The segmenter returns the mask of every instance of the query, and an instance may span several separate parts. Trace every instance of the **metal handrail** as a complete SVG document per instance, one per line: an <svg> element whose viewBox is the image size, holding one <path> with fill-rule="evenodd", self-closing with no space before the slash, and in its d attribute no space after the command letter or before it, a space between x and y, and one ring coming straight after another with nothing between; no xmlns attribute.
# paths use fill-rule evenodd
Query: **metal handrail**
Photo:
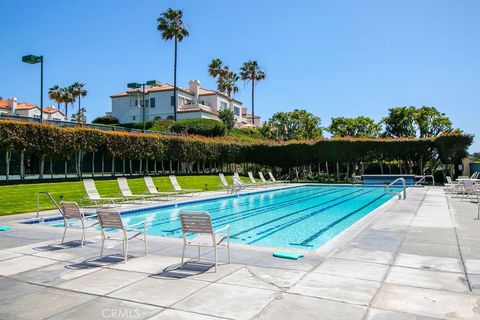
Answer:
<svg viewBox="0 0 480 320"><path fill-rule="evenodd" d="M60 207L49 192L38 192L37 195L37 205L36 210L37 208L37 213L36 218L39 218L40 204L40 196L43 195L47 195L62 215L61 207L60 209Z"/></svg>
<svg viewBox="0 0 480 320"><path fill-rule="evenodd" d="M394 180L394 181L384 187L385 193L388 194L392 194L397 195L400 199L402 198L401 196L403 192L403 198L405 201L406 197L406 182L404 178L401 177ZM402 187L403 191L398 193L390 190L388 188L396 184L399 181L403 182L402 183Z"/></svg>
<svg viewBox="0 0 480 320"><path fill-rule="evenodd" d="M435 186L435 180L433 175L425 175L421 176L417 176L414 178L421 177L421 179L415 182L415 185L419 185L420 183L424 181L426 182L426 178L431 178L432 180L432 186Z"/></svg>

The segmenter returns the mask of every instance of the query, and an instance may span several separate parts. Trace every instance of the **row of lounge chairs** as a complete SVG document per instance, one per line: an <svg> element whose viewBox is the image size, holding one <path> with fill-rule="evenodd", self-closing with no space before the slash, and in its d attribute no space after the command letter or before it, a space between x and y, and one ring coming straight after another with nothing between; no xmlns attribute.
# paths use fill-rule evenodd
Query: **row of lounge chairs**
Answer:
<svg viewBox="0 0 480 320"><path fill-rule="evenodd" d="M271 186L290 182L286 180L276 180L272 173L273 172L268 172L270 180L266 180L262 172L258 173L260 181L256 180L252 172L248 172L249 182L245 182L240 178L239 173L235 172L232 178L232 185L229 185L223 173L220 173L219 176L222 184L219 186L226 190L233 193L249 188L254 188Z"/></svg>
<svg viewBox="0 0 480 320"><path fill-rule="evenodd" d="M145 175L144 180L146 187L145 191L141 194L133 194L129 186L126 178L122 177L117 178L117 182L120 190L119 196L115 197L104 197L100 196L93 179L86 179L82 181L86 192L80 203L83 204L86 200L96 205L103 204L110 204L114 205L115 203L127 200L139 200L154 199L169 200L169 197L173 197L179 195L193 195L194 193L201 192L201 189L183 189L178 182L175 176L171 175L169 179L173 188L166 192L159 192L154 183L152 177Z"/></svg>
<svg viewBox="0 0 480 320"><path fill-rule="evenodd" d="M471 177L465 176L459 176L456 181L453 181L450 176L446 176L447 182L444 189L446 193L448 193L462 196L462 198L471 198L476 196L478 198L480 194L480 186L479 182L480 172L475 172Z"/></svg>

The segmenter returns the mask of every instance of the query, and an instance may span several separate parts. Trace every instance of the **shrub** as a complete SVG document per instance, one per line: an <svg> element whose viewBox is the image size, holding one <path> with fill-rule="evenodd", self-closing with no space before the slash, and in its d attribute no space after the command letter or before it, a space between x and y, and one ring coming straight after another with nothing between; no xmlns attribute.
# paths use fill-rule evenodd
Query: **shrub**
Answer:
<svg viewBox="0 0 480 320"><path fill-rule="evenodd" d="M97 124L103 124L110 125L114 125L119 123L119 121L116 117L112 116L101 116L103 117L98 117L93 120L92 123Z"/></svg>
<svg viewBox="0 0 480 320"><path fill-rule="evenodd" d="M171 132L171 129L172 127L175 123L175 121L169 119L165 119L163 120L157 120L153 121L153 123L150 129L149 130L161 132Z"/></svg>
<svg viewBox="0 0 480 320"><path fill-rule="evenodd" d="M222 136L225 134L225 127L223 123L219 121L211 119L191 118L193 119L183 119L175 123L171 128L173 132L179 133L183 133L185 132L189 134L207 136L207 137Z"/></svg>

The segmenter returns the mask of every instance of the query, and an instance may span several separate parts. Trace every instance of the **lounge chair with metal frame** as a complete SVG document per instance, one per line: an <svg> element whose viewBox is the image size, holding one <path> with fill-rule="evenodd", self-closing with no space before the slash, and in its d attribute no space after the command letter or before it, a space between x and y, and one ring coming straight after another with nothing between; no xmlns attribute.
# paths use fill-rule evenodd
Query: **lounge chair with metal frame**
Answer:
<svg viewBox="0 0 480 320"><path fill-rule="evenodd" d="M274 177L272 172L270 171L268 171L268 174L271 180L272 181L276 183L288 183L291 181L285 180L276 180L276 178Z"/></svg>
<svg viewBox="0 0 480 320"><path fill-rule="evenodd" d="M276 182L271 180L272 181L267 181L264 176L262 172L258 172L259 177L263 184L268 185L272 185L277 184Z"/></svg>
<svg viewBox="0 0 480 320"><path fill-rule="evenodd" d="M85 179L84 178L83 183L86 193L79 202L83 205L84 201L86 200L92 202L96 205L100 203L105 203L115 205L115 203L119 201L123 201L125 199L122 197L101 197L96 187L95 182L93 179Z"/></svg>
<svg viewBox="0 0 480 320"><path fill-rule="evenodd" d="M178 182L178 181L175 175L170 175L169 178L170 181L173 189L171 190L178 194L189 194L193 196L194 193L197 193L202 191L202 189L183 189Z"/></svg>
<svg viewBox="0 0 480 320"><path fill-rule="evenodd" d="M180 219L182 228L183 240L183 246L181 263L183 266L185 255L185 248L188 246L196 246L198 249L198 259L200 262L201 252L201 247L210 247L214 249L215 273L217 266L217 250L218 246L223 246L227 247L228 253L228 263L230 263L230 248L229 244L230 236L230 224L224 227L216 230L213 230L210 214L207 212L198 212L180 211Z"/></svg>
<svg viewBox="0 0 480 320"><path fill-rule="evenodd" d="M146 187L146 192L153 197L166 197L168 201L168 197L173 196L177 193L175 192L160 192L155 185L151 176L144 176L144 180Z"/></svg>
<svg viewBox="0 0 480 320"><path fill-rule="evenodd" d="M97 209L97 215L101 230L101 242L102 240L100 258L103 257L104 246L105 240L123 241L122 242L124 257L124 262L126 262L128 258L128 245L129 241L136 238L136 239L144 241L144 247L145 255L147 255L147 229L148 223L146 221L130 225L125 225L118 210L114 209ZM142 228L138 228L139 226L143 226Z"/></svg>

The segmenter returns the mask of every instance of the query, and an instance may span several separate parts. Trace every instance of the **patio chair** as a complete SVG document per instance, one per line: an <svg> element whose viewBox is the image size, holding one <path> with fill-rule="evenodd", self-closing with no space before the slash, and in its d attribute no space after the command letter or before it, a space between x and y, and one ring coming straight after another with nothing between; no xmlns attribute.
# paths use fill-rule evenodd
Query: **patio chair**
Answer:
<svg viewBox="0 0 480 320"><path fill-rule="evenodd" d="M148 192L148 194L154 197L162 197L166 196L168 200L169 195L170 196L175 195L175 193L173 192L159 192L153 181L152 177L150 176L144 176L144 180L147 190L146 188L146 192Z"/></svg>
<svg viewBox="0 0 480 320"><path fill-rule="evenodd" d="M215 272L217 267L217 250L218 246L226 246L228 251L228 263L230 263L230 248L229 244L230 234L230 224L224 227L216 230L213 230L210 214L207 212L198 212L180 211L180 219L182 227L183 241L182 259L181 262L183 266L184 260L185 248L188 246L196 246L198 249L198 261L200 261L201 251L201 247L209 247L214 248Z"/></svg>
<svg viewBox="0 0 480 320"><path fill-rule="evenodd" d="M83 247L85 240L85 230L99 224L97 220L91 220L87 219L76 202L71 202L63 201L60 203L60 207L64 221L64 231L61 242L63 245L67 231L67 229L71 228L82 229L81 247Z"/></svg>
<svg viewBox="0 0 480 320"><path fill-rule="evenodd" d="M169 178L173 188L172 190L177 193L184 194L190 194L193 196L194 193L197 193L202 191L202 189L182 189L182 188L179 184L177 179L176 176L172 175L170 175Z"/></svg>
<svg viewBox="0 0 480 320"><path fill-rule="evenodd" d="M124 201L123 197L101 197L96 187L95 182L93 179L84 179L83 182L86 194L84 195L80 201L82 205L82 207L85 200L92 202L96 205L97 205L102 202L103 203L107 202L106 203L114 205L116 201Z"/></svg>
<svg viewBox="0 0 480 320"><path fill-rule="evenodd" d="M262 172L258 172L259 177L263 184L267 185L271 185L276 184L275 182L271 180L272 181L267 181L264 176Z"/></svg>
<svg viewBox="0 0 480 320"><path fill-rule="evenodd" d="M243 181L239 175L238 172L235 172L233 176L234 177L236 178L236 182L235 179L233 182L237 185L241 185L244 189L247 188L255 188L260 186L257 184L248 183Z"/></svg>
<svg viewBox="0 0 480 320"><path fill-rule="evenodd" d="M221 183L219 186L219 188L222 188L228 192L226 193L235 193L235 192L237 188L235 185L236 184L229 185L228 182L225 177L223 173L219 173L219 176Z"/></svg>
<svg viewBox="0 0 480 320"><path fill-rule="evenodd" d="M462 201L465 197L466 198L470 199L472 196L478 196L480 192L480 191L474 183L474 180L466 179L464 180L462 180L461 183L463 186L463 194Z"/></svg>
<svg viewBox="0 0 480 320"><path fill-rule="evenodd" d="M249 188L249 185L244 182L244 181L240 179L238 175L233 175L232 178L233 185L237 188L238 192L239 191Z"/></svg>
<svg viewBox="0 0 480 320"><path fill-rule="evenodd" d="M249 172L247 173L250 181L250 185L254 186L261 187L265 185L264 183L260 183L256 181L254 177L252 172Z"/></svg>
<svg viewBox="0 0 480 320"><path fill-rule="evenodd" d="M143 201L147 198L152 197L152 195L150 194L133 194L128 184L128 180L124 177L120 177L116 179L120 190L121 195L126 199L131 200L139 199Z"/></svg>
<svg viewBox="0 0 480 320"><path fill-rule="evenodd" d="M268 171L268 174L271 180L272 181L278 183L288 183L291 181L285 180L276 180L271 171Z"/></svg>
<svg viewBox="0 0 480 320"><path fill-rule="evenodd" d="M122 241L124 257L124 262L126 262L128 257L128 245L129 241L136 238L136 239L144 241L144 247L145 255L147 255L147 229L148 223L147 221L125 226L118 210L114 209L97 209L97 215L101 230L101 239L102 243L101 247L100 258L103 257L104 246L105 240ZM140 226L144 226L140 229L138 227Z"/></svg>

